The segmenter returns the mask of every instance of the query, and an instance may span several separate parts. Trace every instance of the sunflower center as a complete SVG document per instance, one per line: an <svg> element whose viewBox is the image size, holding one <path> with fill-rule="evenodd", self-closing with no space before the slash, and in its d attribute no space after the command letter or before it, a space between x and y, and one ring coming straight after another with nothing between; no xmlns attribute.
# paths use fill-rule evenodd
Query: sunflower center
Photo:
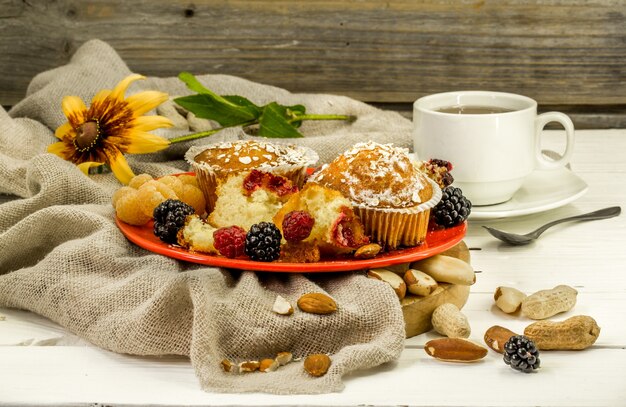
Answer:
<svg viewBox="0 0 626 407"><path fill-rule="evenodd" d="M88 151L95 146L101 135L99 123L98 119L92 119L85 122L79 126L76 130L77 134L74 140L74 144L76 148L79 152L83 152Z"/></svg>

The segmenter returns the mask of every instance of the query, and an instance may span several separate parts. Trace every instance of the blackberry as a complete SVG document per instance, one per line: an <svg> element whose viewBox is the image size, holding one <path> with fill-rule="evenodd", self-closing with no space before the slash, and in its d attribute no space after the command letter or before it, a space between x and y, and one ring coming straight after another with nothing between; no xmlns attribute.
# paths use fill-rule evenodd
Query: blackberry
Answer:
<svg viewBox="0 0 626 407"><path fill-rule="evenodd" d="M154 222L153 233L164 242L172 244L177 243L177 233L184 225L187 216L195 213L194 208L187 204L179 200L167 199L156 207L153 212Z"/></svg>
<svg viewBox="0 0 626 407"><path fill-rule="evenodd" d="M251 260L267 262L273 261L279 258L281 241L282 237L280 230L273 223L265 222L260 222L260 223L252 225L246 236L245 253Z"/></svg>
<svg viewBox="0 0 626 407"><path fill-rule="evenodd" d="M533 341L523 335L517 335L510 338L504 345L504 354L503 358L505 363L514 369L525 373L529 373L540 367L539 351L537 349Z"/></svg>
<svg viewBox="0 0 626 407"><path fill-rule="evenodd" d="M442 190L442 197L440 202L434 207L432 211L435 223L445 228L453 227L465 221L471 212L472 203L462 194L462 189L451 186L448 186Z"/></svg>

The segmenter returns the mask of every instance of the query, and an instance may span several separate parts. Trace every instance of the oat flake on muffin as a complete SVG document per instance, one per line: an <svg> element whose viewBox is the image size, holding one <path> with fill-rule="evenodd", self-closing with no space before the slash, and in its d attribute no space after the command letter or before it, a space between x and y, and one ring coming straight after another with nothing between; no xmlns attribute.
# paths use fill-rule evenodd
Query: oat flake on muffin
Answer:
<svg viewBox="0 0 626 407"><path fill-rule="evenodd" d="M357 144L340 156L329 165L325 165L320 172L314 174L311 180L331 187L339 191L356 203L372 207L387 208L403 208L415 206L430 199L432 190L423 173L418 170L415 163L408 157L408 149L396 147L390 144L379 144L371 141Z"/></svg>

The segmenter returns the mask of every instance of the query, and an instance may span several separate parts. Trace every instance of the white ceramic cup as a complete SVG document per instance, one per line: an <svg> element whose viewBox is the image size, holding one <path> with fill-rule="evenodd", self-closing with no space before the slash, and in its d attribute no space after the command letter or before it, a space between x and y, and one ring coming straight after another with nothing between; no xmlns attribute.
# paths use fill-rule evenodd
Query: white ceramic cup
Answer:
<svg viewBox="0 0 626 407"><path fill-rule="evenodd" d="M453 168L454 185L461 188L465 196L475 205L490 205L508 201L522 185L525 178L536 169L557 169L568 163L573 152L574 138L574 126L569 117L561 112L549 112L537 115L537 102L530 98L515 94L485 91L458 91L425 96L414 102L413 118L414 122L414 148L418 158L424 160L435 158L451 161ZM566 147L561 159L554 161L547 160L541 153L540 135L545 125L550 122L559 122L566 130ZM502 113L470 114L444 113L436 110L452 106L477 106L496 107L512 110Z"/></svg>

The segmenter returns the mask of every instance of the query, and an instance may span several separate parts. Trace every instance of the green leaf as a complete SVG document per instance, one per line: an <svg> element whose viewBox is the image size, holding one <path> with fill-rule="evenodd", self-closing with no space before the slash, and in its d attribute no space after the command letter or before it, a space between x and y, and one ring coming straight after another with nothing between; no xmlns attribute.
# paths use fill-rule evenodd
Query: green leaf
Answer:
<svg viewBox="0 0 626 407"><path fill-rule="evenodd" d="M285 108L285 112L284 114L292 125L297 128L301 126L303 120L294 120L298 117L305 114L306 110L305 106L301 105L296 105L288 106L279 105L281 108Z"/></svg>
<svg viewBox="0 0 626 407"><path fill-rule="evenodd" d="M240 106L234 105L230 103L226 104L222 103L218 100L208 94L197 94L195 95L185 96L174 99L174 102L193 113L200 118L209 119L218 122L221 126L226 127L240 125L260 117L261 111L258 107Z"/></svg>
<svg viewBox="0 0 626 407"><path fill-rule="evenodd" d="M221 96L216 94L202 85L192 73L182 71L179 75L179 79L185 83L189 89L200 94L195 96L205 96L192 99L185 99L190 97L178 98L174 101L199 117L214 120L224 126L231 126L238 125L257 118L261 115L261 109L246 98L239 96Z"/></svg>
<svg viewBox="0 0 626 407"><path fill-rule="evenodd" d="M241 96L235 95L227 95L222 97L235 105L242 107L247 107L250 111L254 111L256 118L260 116L262 112L262 108L256 105L246 98Z"/></svg>
<svg viewBox="0 0 626 407"><path fill-rule="evenodd" d="M282 106L274 102L273 102L263 107L263 112L259 120L260 127L259 130L259 136L271 138L301 138L303 136L289 120L286 116L286 106Z"/></svg>
<svg viewBox="0 0 626 407"><path fill-rule="evenodd" d="M189 89L197 93L203 93L210 94L218 96L211 91L203 86L197 79L194 75L188 72L183 72L179 73L178 78L186 84Z"/></svg>

